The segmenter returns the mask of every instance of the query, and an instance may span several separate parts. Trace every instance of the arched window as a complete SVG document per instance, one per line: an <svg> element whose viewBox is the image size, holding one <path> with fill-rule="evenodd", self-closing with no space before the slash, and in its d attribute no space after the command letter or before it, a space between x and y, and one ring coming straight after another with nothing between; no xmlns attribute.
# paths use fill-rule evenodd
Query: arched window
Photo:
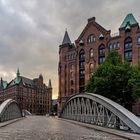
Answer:
<svg viewBox="0 0 140 140"><path fill-rule="evenodd" d="M93 53L93 49L90 49L89 54L90 54L90 58L93 58L94 54Z"/></svg>
<svg viewBox="0 0 140 140"><path fill-rule="evenodd" d="M81 69L82 68L83 69L84 68L85 60L85 53L83 49L82 49L79 54L79 68Z"/></svg>
<svg viewBox="0 0 140 140"><path fill-rule="evenodd" d="M79 54L79 60L81 60L85 59L85 53L83 49L82 49Z"/></svg>
<svg viewBox="0 0 140 140"><path fill-rule="evenodd" d="M79 52L79 92L83 92L84 91L85 83L83 82L80 81L85 81L85 66L84 68L85 62L85 53L83 49Z"/></svg>
<svg viewBox="0 0 140 140"><path fill-rule="evenodd" d="M132 49L132 39L129 37L125 39L124 44L124 48L125 50L130 49Z"/></svg>
<svg viewBox="0 0 140 140"><path fill-rule="evenodd" d="M99 47L98 52L98 57L99 55L98 62L100 64L102 64L105 60L105 47L102 43Z"/></svg>
<svg viewBox="0 0 140 140"><path fill-rule="evenodd" d="M90 74L94 72L94 64L92 62L89 66L89 70Z"/></svg>
<svg viewBox="0 0 140 140"><path fill-rule="evenodd" d="M87 43L90 44L88 43L93 43L95 40L95 36L92 34L90 34L87 39Z"/></svg>
<svg viewBox="0 0 140 140"><path fill-rule="evenodd" d="M132 59L132 39L129 37L125 39L124 44L124 59L130 61L131 63Z"/></svg>

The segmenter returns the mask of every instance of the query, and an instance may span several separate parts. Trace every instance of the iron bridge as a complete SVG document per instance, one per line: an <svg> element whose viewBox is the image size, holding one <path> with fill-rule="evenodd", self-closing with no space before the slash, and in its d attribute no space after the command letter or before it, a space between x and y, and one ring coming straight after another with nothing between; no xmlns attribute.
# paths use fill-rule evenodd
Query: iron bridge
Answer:
<svg viewBox="0 0 140 140"><path fill-rule="evenodd" d="M0 122L2 122L18 118L22 117L22 111L19 106L17 102L16 101L11 99L7 99L7 100L3 102L0 106Z"/></svg>
<svg viewBox="0 0 140 140"><path fill-rule="evenodd" d="M100 126L117 129L124 130L140 134L140 119L126 109L125 108L109 99L97 94L89 93L85 93L81 94L78 94L71 97L66 103L60 115L60 117L67 119L88 123Z"/></svg>

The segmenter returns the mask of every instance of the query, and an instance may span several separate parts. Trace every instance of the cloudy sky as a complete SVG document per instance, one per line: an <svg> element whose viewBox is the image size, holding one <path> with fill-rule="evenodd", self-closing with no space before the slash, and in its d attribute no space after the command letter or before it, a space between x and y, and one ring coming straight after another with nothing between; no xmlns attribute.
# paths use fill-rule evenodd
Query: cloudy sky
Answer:
<svg viewBox="0 0 140 140"><path fill-rule="evenodd" d="M0 0L0 77L3 77L3 79L9 81L15 76L18 66L22 75L31 78L35 78L41 73L44 77L45 83L48 84L49 77L52 81L53 89L53 97L56 98L58 93L58 74L57 70L58 62L58 52L59 46L63 39L65 29L67 28L69 34L72 41L76 40L85 26L88 18L95 16L97 22L107 29L111 29L113 33L117 32L120 25L122 21L127 14L132 12L138 21L140 21L140 11L139 7L140 3L140 0Z"/></svg>

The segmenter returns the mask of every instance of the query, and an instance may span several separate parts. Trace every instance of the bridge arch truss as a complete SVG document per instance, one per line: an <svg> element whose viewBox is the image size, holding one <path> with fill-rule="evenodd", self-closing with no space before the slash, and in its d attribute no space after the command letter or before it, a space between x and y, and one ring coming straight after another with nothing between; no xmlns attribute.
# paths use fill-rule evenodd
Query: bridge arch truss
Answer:
<svg viewBox="0 0 140 140"><path fill-rule="evenodd" d="M0 122L2 122L18 118L22 117L22 111L19 106L17 102L16 101L11 99L7 99L7 100L3 102L0 106Z"/></svg>
<svg viewBox="0 0 140 140"><path fill-rule="evenodd" d="M91 93L85 93L83 94L78 94L73 96L68 100L63 109L60 115L60 117L77 121L88 123L105 127L119 129L126 130L131 132L138 133L140 134L140 119L130 112L123 107L109 99L106 98L100 95L95 94Z"/></svg>

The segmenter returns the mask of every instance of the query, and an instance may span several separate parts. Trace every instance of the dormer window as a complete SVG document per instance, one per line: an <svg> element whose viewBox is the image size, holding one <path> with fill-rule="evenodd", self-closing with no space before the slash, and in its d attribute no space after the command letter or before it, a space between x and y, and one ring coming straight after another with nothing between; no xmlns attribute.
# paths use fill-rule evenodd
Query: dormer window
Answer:
<svg viewBox="0 0 140 140"><path fill-rule="evenodd" d="M88 44L95 42L95 38L93 34L92 34L88 36L87 41Z"/></svg>
<svg viewBox="0 0 140 140"><path fill-rule="evenodd" d="M104 39L104 35L102 34L100 34L99 39L102 40Z"/></svg>
<svg viewBox="0 0 140 140"><path fill-rule="evenodd" d="M125 28L126 33L127 32L130 32L131 30L130 23L128 22Z"/></svg>
<svg viewBox="0 0 140 140"><path fill-rule="evenodd" d="M80 40L79 45L82 46L84 45L84 41L82 40Z"/></svg>

